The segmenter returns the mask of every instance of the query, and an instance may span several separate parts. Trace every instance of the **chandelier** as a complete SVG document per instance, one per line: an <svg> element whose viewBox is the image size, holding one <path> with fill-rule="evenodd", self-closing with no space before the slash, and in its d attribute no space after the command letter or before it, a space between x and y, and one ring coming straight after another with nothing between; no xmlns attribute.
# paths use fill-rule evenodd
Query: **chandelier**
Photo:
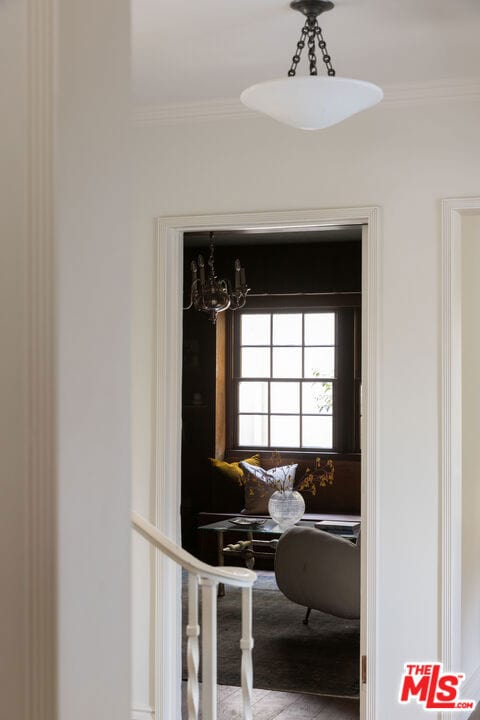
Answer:
<svg viewBox="0 0 480 720"><path fill-rule="evenodd" d="M245 271L242 267L239 258L234 261L234 285L233 290L229 280L219 280L215 274L214 259L214 233L210 231L210 253L206 268L204 259L202 255L198 255L198 261L192 260L191 265L192 283L190 293L190 303L184 310L192 308L207 313L214 325L218 314L228 309L236 310L244 307L247 295L250 289L246 284Z"/></svg>
<svg viewBox="0 0 480 720"><path fill-rule="evenodd" d="M299 129L310 130L322 129L340 122L347 118L380 102L383 97L383 91L377 86L369 82L336 76L323 34L317 19L320 14L333 8L335 3L325 0L294 0L289 6L307 17L301 32L287 77L260 83L252 86L242 92L241 101L249 108L266 114L278 121ZM295 72L305 46L307 47L310 75L298 77ZM317 44L321 52L323 62L327 70L327 77L318 77L316 48Z"/></svg>

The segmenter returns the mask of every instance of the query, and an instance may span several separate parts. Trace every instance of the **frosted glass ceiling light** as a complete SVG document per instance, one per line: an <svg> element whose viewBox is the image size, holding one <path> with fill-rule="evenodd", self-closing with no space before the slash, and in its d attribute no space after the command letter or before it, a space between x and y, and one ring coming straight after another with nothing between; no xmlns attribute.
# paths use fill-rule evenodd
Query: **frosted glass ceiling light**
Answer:
<svg viewBox="0 0 480 720"><path fill-rule="evenodd" d="M336 77L321 29L317 19L318 15L334 7L334 3L326 0L296 0L289 5L292 9L302 12L306 18L287 77L257 84L246 89L241 96L241 101L249 108L266 114L278 121L300 129L311 130L326 128L376 104L383 99L383 90L370 82L340 77ZM305 46L307 46L310 76L296 77L296 69ZM327 70L328 77L317 77L316 44L322 52L322 58Z"/></svg>

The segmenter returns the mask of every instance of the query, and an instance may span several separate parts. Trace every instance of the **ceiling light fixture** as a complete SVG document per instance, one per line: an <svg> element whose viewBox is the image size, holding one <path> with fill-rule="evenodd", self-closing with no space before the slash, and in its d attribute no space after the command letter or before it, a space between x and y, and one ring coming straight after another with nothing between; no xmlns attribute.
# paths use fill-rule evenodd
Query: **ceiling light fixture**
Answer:
<svg viewBox="0 0 480 720"><path fill-rule="evenodd" d="M304 14L306 18L287 77L257 84L246 89L241 96L241 101L249 108L266 114L278 121L300 129L309 130L322 129L340 122L347 118L380 102L383 97L383 91L377 86L369 82L348 78L336 77L323 35L317 19L320 14L333 8L335 3L325 0L295 0L289 4L291 8ZM296 70L305 46L307 46L310 76L296 76ZM317 42L327 71L328 77L318 77L316 47Z"/></svg>
<svg viewBox="0 0 480 720"><path fill-rule="evenodd" d="M236 310L244 307L247 295L250 289L246 284L245 270L241 265L240 260L236 259L234 264L235 276L233 290L228 280L219 280L215 274L214 259L214 233L210 231L210 255L208 261L208 270L206 271L204 258L199 254L197 263L193 260L191 264L192 281L189 305L183 309L187 310L193 307L197 310L208 313L213 324L215 324L218 313L222 312L228 309Z"/></svg>

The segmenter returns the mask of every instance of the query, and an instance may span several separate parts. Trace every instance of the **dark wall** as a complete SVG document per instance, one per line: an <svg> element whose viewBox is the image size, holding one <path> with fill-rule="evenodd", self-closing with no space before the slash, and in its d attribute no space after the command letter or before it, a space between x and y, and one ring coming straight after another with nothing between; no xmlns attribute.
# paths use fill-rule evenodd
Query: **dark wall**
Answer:
<svg viewBox="0 0 480 720"><path fill-rule="evenodd" d="M196 516L209 501L211 489L210 484L210 469L208 458L215 455L215 329L208 317L194 310L184 311L183 330L182 420L182 475L181 496L182 542L184 547L195 554Z"/></svg>
<svg viewBox="0 0 480 720"><path fill-rule="evenodd" d="M247 282L252 293L259 294L267 293L276 294L302 292L361 292L361 241L345 241L339 242L305 243L274 245L220 246L215 248L215 265L218 278L229 278L233 281L233 262L238 257L246 271ZM206 261L209 253L208 245L200 248L185 248L185 288L189 289L191 282L190 263L201 251Z"/></svg>
<svg viewBox="0 0 480 720"><path fill-rule="evenodd" d="M183 545L191 552L196 553L197 513L210 510L211 499L210 470L208 458L215 455L215 327L206 315L192 309L183 313L182 440L182 493L181 504ZM246 270L246 278L252 294L277 294L307 292L361 292L361 241L343 241L339 242L304 243L276 245L268 244L233 246L216 246L215 251L215 265L218 278L233 278L233 265L238 256ZM185 307L188 303L191 282L190 263L201 251L206 261L209 253L208 242L201 248L186 247L184 269Z"/></svg>

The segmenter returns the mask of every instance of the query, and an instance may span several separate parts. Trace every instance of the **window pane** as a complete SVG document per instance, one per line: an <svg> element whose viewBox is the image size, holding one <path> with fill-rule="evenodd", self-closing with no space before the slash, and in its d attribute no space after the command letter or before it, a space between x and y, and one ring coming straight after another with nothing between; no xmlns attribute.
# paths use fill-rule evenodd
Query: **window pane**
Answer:
<svg viewBox="0 0 480 720"><path fill-rule="evenodd" d="M273 371L272 376L278 378L294 378L301 377L302 367L302 348L273 348Z"/></svg>
<svg viewBox="0 0 480 720"><path fill-rule="evenodd" d="M299 383L295 382L271 382L271 412L282 413L299 413L300 409L299 394Z"/></svg>
<svg viewBox="0 0 480 720"><path fill-rule="evenodd" d="M302 385L302 409L303 413L322 414L332 414L333 400L333 386L332 382L304 382Z"/></svg>
<svg viewBox="0 0 480 720"><path fill-rule="evenodd" d="M305 345L335 345L335 313L310 313L305 315Z"/></svg>
<svg viewBox="0 0 480 720"><path fill-rule="evenodd" d="M270 348L241 348L241 377L270 377Z"/></svg>
<svg viewBox="0 0 480 720"><path fill-rule="evenodd" d="M268 417L265 415L239 415L239 445L251 447L258 446L268 446Z"/></svg>
<svg viewBox="0 0 480 720"><path fill-rule="evenodd" d="M281 447L298 447L300 439L299 436L299 416L293 416L271 415L271 446L276 448Z"/></svg>
<svg viewBox="0 0 480 720"><path fill-rule="evenodd" d="M320 448L331 449L332 447L333 430L332 417L325 416L315 417L307 416L302 418L302 447Z"/></svg>
<svg viewBox="0 0 480 720"><path fill-rule="evenodd" d="M292 314L273 314L273 345L302 345L302 314Z"/></svg>
<svg viewBox="0 0 480 720"><path fill-rule="evenodd" d="M239 382L239 412L249 412L268 413L268 382Z"/></svg>
<svg viewBox="0 0 480 720"><path fill-rule="evenodd" d="M270 314L241 314L241 345L270 345Z"/></svg>
<svg viewBox="0 0 480 720"><path fill-rule="evenodd" d="M305 348L305 377L332 378L336 375L334 374L335 362L335 348L311 347L313 348Z"/></svg>

